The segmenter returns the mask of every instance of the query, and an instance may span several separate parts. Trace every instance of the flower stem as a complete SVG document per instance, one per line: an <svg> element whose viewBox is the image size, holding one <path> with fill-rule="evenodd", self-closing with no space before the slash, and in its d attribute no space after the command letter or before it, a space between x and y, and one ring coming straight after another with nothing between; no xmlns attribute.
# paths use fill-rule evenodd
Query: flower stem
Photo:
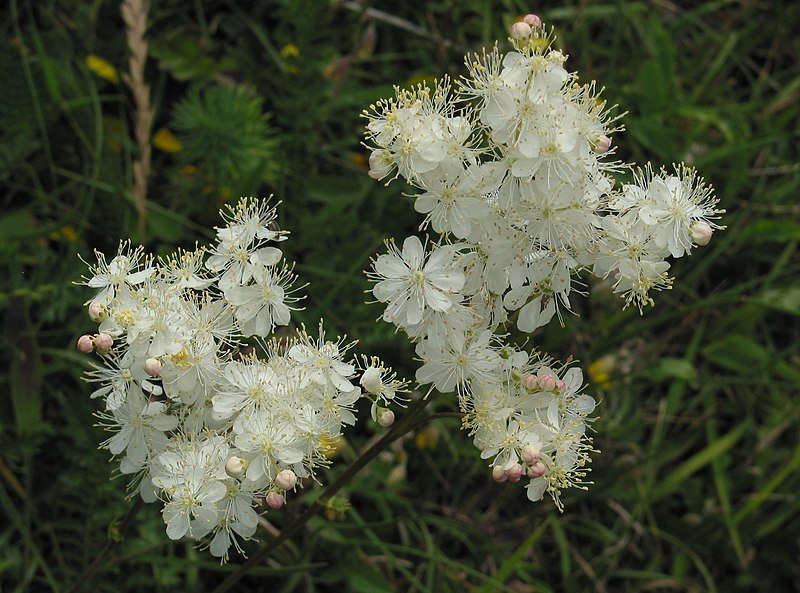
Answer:
<svg viewBox="0 0 800 593"><path fill-rule="evenodd" d="M94 577L97 572L104 566L108 557L119 542L109 537L103 547L97 555L92 563L78 578L65 593L74 593L80 590L84 585L88 585ZM128 511L121 521L114 527L114 531L120 536L128 529L137 514L144 504L141 498L137 496L136 502Z"/></svg>
<svg viewBox="0 0 800 593"><path fill-rule="evenodd" d="M398 422L382 437L370 447L335 480L327 486L317 502L323 502L329 499L350 482L353 477L392 443L415 428L419 425L418 419L422 411L433 398L429 396L418 400L410 406L406 415ZM301 529L314 516L322 509L322 505L312 504L281 531L279 535L266 543L248 560L218 586L212 593L223 593L229 591L250 569L259 564L277 548Z"/></svg>

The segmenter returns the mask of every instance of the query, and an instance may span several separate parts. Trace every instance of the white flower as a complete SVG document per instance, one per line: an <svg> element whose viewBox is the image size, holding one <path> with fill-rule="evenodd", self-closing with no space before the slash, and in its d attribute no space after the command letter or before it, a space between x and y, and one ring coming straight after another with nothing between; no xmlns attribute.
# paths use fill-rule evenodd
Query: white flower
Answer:
<svg viewBox="0 0 800 593"><path fill-rule="evenodd" d="M264 478L271 482L280 470L278 464L289 465L300 463L304 458L304 453L299 435L294 427L277 421L265 411L264 413L252 414L243 422L242 429L234 440L235 446L248 455L250 459L246 474L247 479L257 483Z"/></svg>
<svg viewBox="0 0 800 593"><path fill-rule="evenodd" d="M114 455L119 455L124 452L129 461L136 464L145 462L153 451L160 451L166 443L165 433L177 427L178 418L167 414L167 406L161 402L148 402L138 385L132 384L124 401L109 414L99 414L100 418L105 421L105 427L115 432L114 436L100 444Z"/></svg>
<svg viewBox="0 0 800 593"><path fill-rule="evenodd" d="M492 333L486 330L473 339L457 339L445 344L439 344L429 339L419 343L416 352L425 363L417 370L416 379L421 384L432 384L439 391L445 393L457 388L461 391L465 389L468 381L475 378L485 380L492 377L492 373L501 364L500 356L490 344Z"/></svg>
<svg viewBox="0 0 800 593"><path fill-rule="evenodd" d="M450 178L424 176L422 184L427 192L416 197L415 208L418 212L427 214L426 219L437 233L451 233L461 239L468 237L474 224L479 223L489 212L489 208L484 199L485 195L494 191L498 188L505 173L504 169L490 164L482 165L475 164L465 169L461 168L458 175Z"/></svg>
<svg viewBox="0 0 800 593"><path fill-rule="evenodd" d="M180 250L163 261L163 269L166 280L180 289L202 290L209 287L216 279L215 277L207 277L203 270L205 251L201 249L190 251Z"/></svg>
<svg viewBox="0 0 800 593"><path fill-rule="evenodd" d="M427 258L420 240L412 235L404 241L401 253L393 242L386 242L390 253L379 256L374 263L374 272L370 274L370 278L378 283L373 288L373 293L379 301L388 303L385 318L393 321L399 325L413 325L421 321L426 308L438 311L447 311L452 305L450 295L457 293L463 286L465 277L455 262L456 247L450 246L442 246L433 250Z"/></svg>
<svg viewBox="0 0 800 593"><path fill-rule="evenodd" d="M275 272L271 266L253 265L251 272L253 284L232 287L225 291L225 299L234 306L234 314L244 336L258 335L265 338L271 333L275 325L286 325L290 322L291 310L297 310L286 303L298 302L298 297L292 296L291 286L296 277L287 266Z"/></svg>
<svg viewBox="0 0 800 593"><path fill-rule="evenodd" d="M702 181L698 179L694 170L686 167L676 168L677 175L668 175L662 170L660 174L652 179L646 190L646 196L638 212L640 219L649 226L654 227L653 234L656 244L660 247L668 249L672 257L680 257L691 252L692 242L691 229L693 223L700 221L709 224L709 219L716 218L721 211L714 208L716 200L711 197L711 189L706 187Z"/></svg>
<svg viewBox="0 0 800 593"><path fill-rule="evenodd" d="M103 253L95 252L98 261L97 265L92 267L93 278L84 278L84 284L92 288L102 289L86 304L93 301L106 303L115 297L117 291L124 285L136 286L151 276L156 271L151 265L151 261L143 256L143 247L138 247L132 250L129 242L121 242L118 251L118 255L107 264Z"/></svg>

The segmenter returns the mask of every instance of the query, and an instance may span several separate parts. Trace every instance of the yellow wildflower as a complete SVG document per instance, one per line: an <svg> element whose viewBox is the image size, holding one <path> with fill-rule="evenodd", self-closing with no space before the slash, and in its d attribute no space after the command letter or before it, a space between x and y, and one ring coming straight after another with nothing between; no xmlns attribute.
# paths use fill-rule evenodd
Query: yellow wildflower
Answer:
<svg viewBox="0 0 800 593"><path fill-rule="evenodd" d="M153 146L163 151L170 153L177 153L183 150L182 144L172 133L172 132L165 128L160 128L154 135L152 141Z"/></svg>
<svg viewBox="0 0 800 593"><path fill-rule="evenodd" d="M85 61L86 66L94 73L101 78L111 81L113 83L118 83L119 77L117 70L113 65L104 59L94 54L90 54L86 56Z"/></svg>

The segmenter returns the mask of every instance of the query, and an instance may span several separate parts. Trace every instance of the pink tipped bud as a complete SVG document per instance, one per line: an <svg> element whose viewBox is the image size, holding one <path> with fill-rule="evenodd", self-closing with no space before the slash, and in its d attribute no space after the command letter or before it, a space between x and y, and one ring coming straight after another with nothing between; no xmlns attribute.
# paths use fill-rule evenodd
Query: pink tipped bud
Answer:
<svg viewBox="0 0 800 593"><path fill-rule="evenodd" d="M525 471L522 465L517 463L510 468L505 472L507 477L509 481L514 483L519 482Z"/></svg>
<svg viewBox="0 0 800 593"><path fill-rule="evenodd" d="M388 409L384 408L379 408L377 412L377 421L380 426L384 427L388 427L392 425L395 420L395 416L394 412Z"/></svg>
<svg viewBox="0 0 800 593"><path fill-rule="evenodd" d="M232 456L225 462L225 470L228 476L235 478L242 478L245 474L247 463L246 461L236 456Z"/></svg>
<svg viewBox="0 0 800 593"><path fill-rule="evenodd" d="M162 367L161 361L157 358L151 357L146 360L144 364L144 369L147 374L152 377L159 377L161 373Z"/></svg>
<svg viewBox="0 0 800 593"><path fill-rule="evenodd" d="M528 444L523 447L521 451L521 455L522 459L526 465L530 466L536 463L540 460L540 451L538 447L532 444Z"/></svg>
<svg viewBox="0 0 800 593"><path fill-rule="evenodd" d="M532 391L538 389L539 385L538 377L533 374L528 374L523 381L524 387L528 390Z"/></svg>
<svg viewBox="0 0 800 593"><path fill-rule="evenodd" d="M540 27L542 24L541 18L535 14L528 14L523 18L523 22L530 26L533 29Z"/></svg>
<svg viewBox="0 0 800 593"><path fill-rule="evenodd" d="M602 135L595 139L594 144L594 148L595 152L599 153L603 153L607 152L610 148L612 143L611 138L605 135Z"/></svg>
<svg viewBox="0 0 800 593"><path fill-rule="evenodd" d="M93 322L100 323L104 321L108 318L108 311L106 306L104 303L97 301L93 301L89 306L87 311L90 318Z"/></svg>
<svg viewBox="0 0 800 593"><path fill-rule="evenodd" d="M94 345L93 338L88 335L81 335L77 341L76 346L79 351L86 354L91 353L94 349Z"/></svg>
<svg viewBox="0 0 800 593"><path fill-rule="evenodd" d="M265 501L268 506L273 509L280 509L284 505L285 501L284 496L276 492L272 491L267 494L265 498Z"/></svg>
<svg viewBox="0 0 800 593"><path fill-rule="evenodd" d="M284 491L291 490L294 488L297 482L297 475L291 470L287 469L279 472L276 477L274 483L277 487Z"/></svg>
<svg viewBox="0 0 800 593"><path fill-rule="evenodd" d="M512 25L511 30L511 37L518 40L527 38L531 36L532 32L531 26L524 22L517 22Z"/></svg>
<svg viewBox="0 0 800 593"><path fill-rule="evenodd" d="M546 466L541 461L537 461L529 467L527 471L527 475L532 478L538 478L542 476L546 473Z"/></svg>
<svg viewBox="0 0 800 593"><path fill-rule="evenodd" d="M542 390L547 391L551 391L555 390L556 382L555 378L550 375L546 375L539 377L538 382Z"/></svg>
<svg viewBox="0 0 800 593"><path fill-rule="evenodd" d="M94 339L94 345L97 350L98 354L105 354L109 352L112 347L114 342L112 337L108 334L104 333L99 333Z"/></svg>
<svg viewBox="0 0 800 593"><path fill-rule="evenodd" d="M703 221L696 221L691 225L690 230L691 239L696 245L703 246L707 245L710 241L713 233L713 228L707 223Z"/></svg>
<svg viewBox="0 0 800 593"><path fill-rule="evenodd" d="M500 466L494 466L492 469L492 477L496 482L500 483L505 482L508 478L505 470Z"/></svg>
<svg viewBox="0 0 800 593"><path fill-rule="evenodd" d="M567 387L566 383L562 380L561 379L557 379L555 383L555 389L561 392L566 391Z"/></svg>

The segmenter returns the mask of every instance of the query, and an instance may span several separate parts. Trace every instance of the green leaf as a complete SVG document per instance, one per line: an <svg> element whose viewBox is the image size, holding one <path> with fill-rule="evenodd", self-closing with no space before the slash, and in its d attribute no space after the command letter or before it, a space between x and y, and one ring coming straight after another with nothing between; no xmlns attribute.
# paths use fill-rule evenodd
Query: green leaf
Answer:
<svg viewBox="0 0 800 593"><path fill-rule="evenodd" d="M741 234L743 243L748 241L752 243L783 243L791 241L800 241L800 224L791 220L778 220L760 219L747 227Z"/></svg>
<svg viewBox="0 0 800 593"><path fill-rule="evenodd" d="M348 572L348 583L353 592L360 593L392 593L391 583L379 572L366 564L360 564L352 567Z"/></svg>
<svg viewBox="0 0 800 593"><path fill-rule="evenodd" d="M646 375L657 381L672 379L678 379L694 383L697 379L697 372L693 364L687 360L675 358L664 358L657 361L653 367L647 371Z"/></svg>
<svg viewBox="0 0 800 593"><path fill-rule="evenodd" d="M731 335L710 344L703 351L704 356L711 362L728 369L747 374L755 368L762 368L769 364L773 356L766 348L751 338L743 335Z"/></svg>
<svg viewBox="0 0 800 593"><path fill-rule="evenodd" d="M667 496L680 489L681 484L687 480L690 476L708 464L734 446L744 434L750 422L745 420L732 430L716 440L711 442L707 447L683 463L661 481L657 489L652 496L651 502Z"/></svg>
<svg viewBox="0 0 800 593"><path fill-rule="evenodd" d="M782 312L800 316L800 284L797 285L781 288L767 290L752 299L754 303L777 310Z"/></svg>

